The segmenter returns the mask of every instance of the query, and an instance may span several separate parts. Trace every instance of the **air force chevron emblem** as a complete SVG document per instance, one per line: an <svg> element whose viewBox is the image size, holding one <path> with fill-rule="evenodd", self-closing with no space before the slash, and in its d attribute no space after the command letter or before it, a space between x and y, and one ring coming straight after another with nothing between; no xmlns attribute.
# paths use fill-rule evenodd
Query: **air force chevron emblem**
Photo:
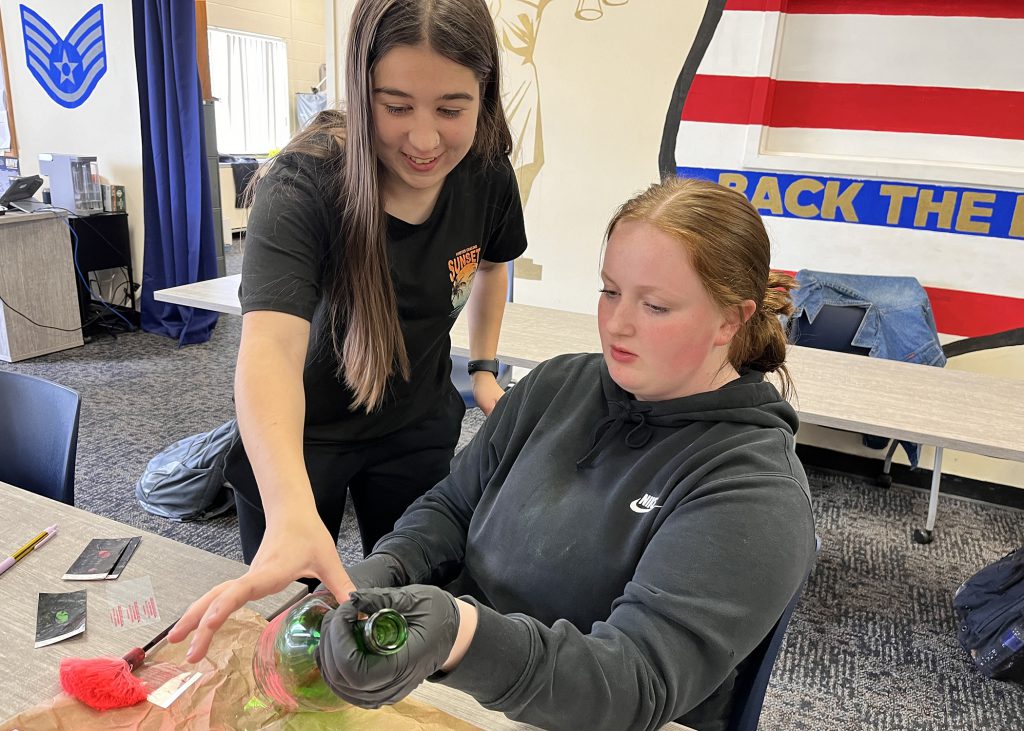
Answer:
<svg viewBox="0 0 1024 731"><path fill-rule="evenodd" d="M87 99L106 70L106 55L103 10L102 4L98 4L86 13L63 38L36 12L22 4L20 8L28 69L56 104L69 108L78 107Z"/></svg>

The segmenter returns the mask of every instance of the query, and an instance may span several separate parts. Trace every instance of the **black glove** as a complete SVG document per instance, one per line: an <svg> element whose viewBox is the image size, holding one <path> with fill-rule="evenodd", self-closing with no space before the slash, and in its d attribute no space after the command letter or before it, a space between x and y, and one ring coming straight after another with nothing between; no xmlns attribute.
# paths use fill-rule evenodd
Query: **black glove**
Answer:
<svg viewBox="0 0 1024 731"><path fill-rule="evenodd" d="M390 554L384 553L376 553L353 565L345 567L347 574L358 589L362 589L401 586L408 582L404 569L398 560ZM313 591L327 591L326 586L321 582Z"/></svg>
<svg viewBox="0 0 1024 731"><path fill-rule="evenodd" d="M324 616L315 658L325 681L335 694L351 704L366 708L376 708L399 701L413 691L420 683L440 669L452 650L460 624L460 615L454 596L435 586L411 585L403 588L371 589L350 593L350 600ZM408 625L408 637L403 647L395 654L383 656L364 653L356 643L353 626L360 611L368 615L387 606L404 615Z"/></svg>

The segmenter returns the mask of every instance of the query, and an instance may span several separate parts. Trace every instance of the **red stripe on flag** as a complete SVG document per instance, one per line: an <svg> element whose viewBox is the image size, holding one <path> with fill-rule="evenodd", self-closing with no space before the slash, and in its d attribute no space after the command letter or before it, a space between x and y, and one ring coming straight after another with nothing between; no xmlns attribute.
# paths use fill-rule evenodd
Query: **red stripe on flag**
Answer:
<svg viewBox="0 0 1024 731"><path fill-rule="evenodd" d="M696 74L686 96L682 113L682 120L734 124L759 124L767 105L753 102L765 99L769 87L775 84L774 80L764 77L732 76L719 76Z"/></svg>
<svg viewBox="0 0 1024 731"><path fill-rule="evenodd" d="M933 309L938 330L942 333L967 337L982 336L1020 327L1024 327L1024 299L968 292L932 287L925 287Z"/></svg>
<svg viewBox="0 0 1024 731"><path fill-rule="evenodd" d="M959 337L978 337L1024 327L1024 298L1019 298L925 286L925 290L929 298L938 332ZM794 277L798 272L790 270L775 270Z"/></svg>
<svg viewBox="0 0 1024 731"><path fill-rule="evenodd" d="M790 14L832 14L887 15L951 17L1019 18L1024 18L1024 4L1019 0L972 0L968 2L961 0L727 0L725 10L775 12L780 11Z"/></svg>
<svg viewBox="0 0 1024 731"><path fill-rule="evenodd" d="M774 127L831 128L956 135L1008 139L1024 139L1024 92L936 87L777 81L767 124Z"/></svg>
<svg viewBox="0 0 1024 731"><path fill-rule="evenodd" d="M738 11L780 11L787 0L727 0L724 9Z"/></svg>
<svg viewBox="0 0 1024 731"><path fill-rule="evenodd" d="M1024 139L1024 92L996 90L914 86L783 81L762 77L698 75L694 79L684 105L682 120L739 124L759 124L779 128L839 129L953 135L1006 139Z"/></svg>

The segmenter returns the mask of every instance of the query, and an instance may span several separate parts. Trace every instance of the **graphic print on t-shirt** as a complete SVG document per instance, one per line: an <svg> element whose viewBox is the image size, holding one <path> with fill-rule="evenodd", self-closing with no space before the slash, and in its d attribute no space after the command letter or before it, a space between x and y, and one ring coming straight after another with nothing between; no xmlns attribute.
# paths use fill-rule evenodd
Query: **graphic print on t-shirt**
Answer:
<svg viewBox="0 0 1024 731"><path fill-rule="evenodd" d="M470 293L472 282L478 267L480 256L480 247L475 244L456 253L454 257L448 261L449 274L452 285L451 301L453 309L452 316L456 317L467 301Z"/></svg>

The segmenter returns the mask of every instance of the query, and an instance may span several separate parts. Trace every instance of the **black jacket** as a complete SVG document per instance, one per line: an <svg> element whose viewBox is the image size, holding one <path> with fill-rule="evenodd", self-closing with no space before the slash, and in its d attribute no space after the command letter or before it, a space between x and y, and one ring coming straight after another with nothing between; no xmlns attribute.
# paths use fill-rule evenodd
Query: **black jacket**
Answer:
<svg viewBox="0 0 1024 731"><path fill-rule="evenodd" d="M451 475L411 506L374 552L390 553L401 562L411 583L434 583L471 596L481 612L476 635L461 665L439 681L470 693L486 707L540 727L558 729L653 729L675 719L702 730L725 728L736 667L767 634L806 575L814 554L814 529L806 477L794 451L795 412L761 373L751 371L716 391L660 402L638 402L612 382L600 354L562 356L539 365L503 399L468 447L455 458Z"/></svg>

